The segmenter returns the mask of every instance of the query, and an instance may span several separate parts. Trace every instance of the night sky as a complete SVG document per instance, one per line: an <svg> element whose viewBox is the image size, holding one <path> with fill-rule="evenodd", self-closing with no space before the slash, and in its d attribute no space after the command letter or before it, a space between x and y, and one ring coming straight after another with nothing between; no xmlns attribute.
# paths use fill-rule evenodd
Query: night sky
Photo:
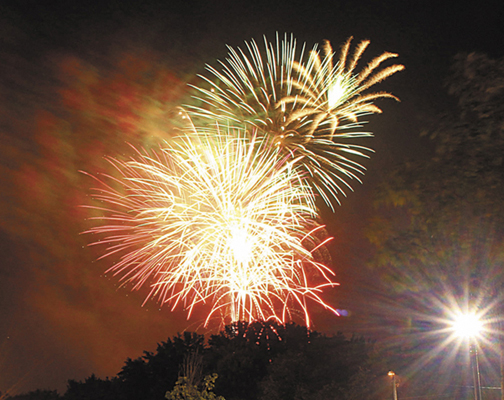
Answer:
<svg viewBox="0 0 504 400"><path fill-rule="evenodd" d="M103 156L115 151L126 152L125 141L141 146L163 137L158 123L138 133L128 115L109 115L109 124L94 125L95 114L85 107L97 99L106 103L109 93L124 93L124 99L149 97L176 105L185 82L204 70L204 64L226 56L226 44L236 47L253 38L260 42L264 33L272 41L276 32L292 34L310 47L326 38L336 47L350 37L372 40L364 55L374 57L385 51L396 52L407 69L389 78L378 89L393 92L402 101L381 100L382 115L372 116L366 128L376 134L366 144L377 152L365 164L368 169L363 185L354 184L355 192L348 195L334 213L324 210L323 217L334 240L331 246L334 269L341 287L326 292L326 300L336 308L349 310L351 316L338 318L314 306L314 329L329 334L341 331L347 334L358 332L372 337L375 327L366 325L367 315L373 312L373 297L381 298L378 281L364 266L372 252L362 233L371 214L370 202L374 187L394 164L430 156L431 144L419 135L439 113L449 111L455 101L447 96L443 83L455 53L478 51L493 57L504 57L504 3L500 1L458 2L446 1L363 1L359 2L317 1L122 1L0 1L0 392L20 393L39 388L65 390L67 379L81 380L94 373L99 377L115 376L127 357L138 358L144 350L155 350L156 344L184 330L205 332L202 313L187 321L185 312L161 308L152 300L141 306L148 290L132 293L128 288L118 289L118 278L103 275L112 260L96 261L101 251L87 246L93 239L81 233L91 226L81 205L89 203L89 189L94 183L79 170L94 173L104 167ZM139 70L153 68L151 86L129 81ZM97 83L97 93L86 93L90 81ZM146 110L141 121L149 120L151 115Z"/></svg>

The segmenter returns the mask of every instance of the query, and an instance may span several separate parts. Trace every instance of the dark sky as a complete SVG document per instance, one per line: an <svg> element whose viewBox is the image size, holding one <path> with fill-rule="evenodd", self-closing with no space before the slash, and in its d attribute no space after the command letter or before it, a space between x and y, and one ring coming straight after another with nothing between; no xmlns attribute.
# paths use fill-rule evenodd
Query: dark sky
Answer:
<svg viewBox="0 0 504 400"><path fill-rule="evenodd" d="M184 312L170 312L168 306L160 310L154 301L140 307L146 292L136 293L117 289L117 279L103 276L107 261L93 262L99 253L86 247L89 239L78 234L86 229L85 214L76 206L86 202L84 181L77 171L99 165L104 154L88 152L87 147L100 142L99 134L85 130L73 131L55 102L55 88L62 85L54 65L79 58L94 67L113 68L115 57L122 52L143 50L160 55L179 77L201 72L206 62L213 63L226 55L225 44L237 46L250 39L287 31L310 46L326 38L336 46L352 35L356 41L370 38L371 44L366 53L370 58L386 51L400 53L398 61L406 66L406 70L390 78L379 88L395 93L402 102L382 101L383 115L372 117L368 127L377 136L368 143L376 152L366 165L370 172L334 213L323 213L330 233L334 238L332 250L337 279L343 285L326 296L335 307L351 310L350 318L337 318L314 308L315 329L326 333L359 331L366 334L365 315L369 309L366 294L373 286L363 265L371 252L362 235L370 213L369 203L373 188L395 163L429 156L429 143L418 137L438 113L449 109L452 103L443 86L453 56L459 52L482 52L494 57L504 56L504 3L500 1L461 2L443 1L365 1L355 2L323 1L109 1L17 1L0 2L0 188L0 391L17 393L38 388L65 390L67 378L81 380L93 373L100 377L115 376L127 357L135 358L180 331L199 329L202 315L186 322ZM78 154L94 154L98 160L85 160Z"/></svg>

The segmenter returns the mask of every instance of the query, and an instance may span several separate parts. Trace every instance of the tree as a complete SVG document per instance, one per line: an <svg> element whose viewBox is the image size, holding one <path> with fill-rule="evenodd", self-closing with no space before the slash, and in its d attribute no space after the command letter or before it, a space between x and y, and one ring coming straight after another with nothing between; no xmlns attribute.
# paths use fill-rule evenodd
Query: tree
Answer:
<svg viewBox="0 0 504 400"><path fill-rule="evenodd" d="M173 390L166 393L165 398L168 400L224 400L224 397L216 395L213 391L218 374L212 374L204 378L201 391L199 390L197 385L191 384L187 377L179 377Z"/></svg>
<svg viewBox="0 0 504 400"><path fill-rule="evenodd" d="M0 399L19 400L61 400L62 398L56 390L51 390L43 389L45 390L37 389L38 390L33 390L27 393L19 394L12 396L1 397L2 395L0 392Z"/></svg>
<svg viewBox="0 0 504 400"><path fill-rule="evenodd" d="M13 396L8 396L4 398L12 400L61 400L62 398L56 390L42 390L38 389L30 392ZM2 399L5 397L2 397L0 392L0 398Z"/></svg>
<svg viewBox="0 0 504 400"><path fill-rule="evenodd" d="M188 354L195 353L204 353L205 349L204 336L196 333L184 332L183 334L179 334L158 345L156 353L145 352L143 357L134 360L128 359L118 376L120 382L119 389L123 399L129 400L146 399L159 399L176 383L180 368Z"/></svg>
<svg viewBox="0 0 504 400"><path fill-rule="evenodd" d="M206 347L203 335L186 332L159 344L156 353L145 352L143 356L133 360L129 358L116 378L102 380L93 375L81 382L70 380L63 400L156 400L165 397L169 400L220 400L297 398L311 400L332 399L336 396L344 400L353 400L365 396L371 400L379 398L388 366L388 358L382 353L377 352L374 344L357 337L347 339L341 334L329 337L295 324L282 325L272 322L257 321L253 323L241 322L226 326L220 333L211 336ZM33 400L57 400L42 398L33 397Z"/></svg>
<svg viewBox="0 0 504 400"><path fill-rule="evenodd" d="M118 399L118 397L115 388L116 379L110 380L108 378L104 380L97 378L93 373L90 377L86 378L84 382L69 380L67 386L67 390L62 398L65 400L86 400L90 399L103 400L109 400Z"/></svg>
<svg viewBox="0 0 504 400"><path fill-rule="evenodd" d="M464 167L463 172L467 174L481 175L492 170L495 174L499 169L502 174L503 156L501 151L504 147L504 59L496 60L489 58L485 55L476 53L456 55L452 70L452 74L447 83L449 93L457 98L457 108L456 112L444 115L439 122L437 129L432 130L430 136L437 141L436 146L437 155L441 158L448 157L451 161Z"/></svg>
<svg viewBox="0 0 504 400"><path fill-rule="evenodd" d="M268 367L268 372L260 385L261 389L259 399L278 400L287 398L292 399L321 400L330 399L354 399L358 398L377 399L383 398L383 384L388 370L386 365L380 365L372 356L374 345L358 337L346 338L341 334L330 337L319 335L302 350L291 346L287 351L276 357Z"/></svg>
<svg viewBox="0 0 504 400"><path fill-rule="evenodd" d="M382 185L375 198L377 217L368 232L371 242L376 245L377 253L374 265L383 267L393 291L403 293L417 293L423 290L432 290L432 286L442 286L449 278L460 283L469 277L472 288L496 293L495 289L485 288L485 276L492 274L494 287L497 282L502 282L503 276L495 271L495 266L502 265L503 256L501 246L503 239L504 191L501 184L504 177L503 159L504 143L504 60L492 60L481 54L457 55L453 68L453 74L448 82L449 92L458 97L457 109L450 114L443 115L430 135L436 145L436 154L431 160L399 166Z"/></svg>
<svg viewBox="0 0 504 400"><path fill-rule="evenodd" d="M256 321L250 324L240 323L226 326L224 331L210 338L207 356L208 362L208 369L219 374L220 379L216 384L215 391L229 400L237 399L281 399L285 398L300 399L333 399L337 395L341 398L352 398L350 392L351 388L357 397L364 393L375 393L379 397L382 381L374 376L385 377L388 370L378 360L385 363L386 357L377 358L373 357L374 345L361 338L354 337L348 340L341 334L329 337L295 324L280 325L273 322Z"/></svg>
<svg viewBox="0 0 504 400"><path fill-rule="evenodd" d="M266 374L268 365L280 349L283 334L291 325L282 327L273 322L265 322L257 321L252 323L240 322L226 326L219 334L211 336L209 340L208 367L209 371L215 371L221 378L216 385L216 392L221 394L229 400L238 399L257 399L258 385Z"/></svg>

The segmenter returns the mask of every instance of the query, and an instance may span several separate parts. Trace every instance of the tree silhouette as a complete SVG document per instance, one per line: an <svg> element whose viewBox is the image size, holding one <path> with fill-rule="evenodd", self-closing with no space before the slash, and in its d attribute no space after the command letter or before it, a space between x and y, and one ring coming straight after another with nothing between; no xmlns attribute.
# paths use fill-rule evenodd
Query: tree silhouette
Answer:
<svg viewBox="0 0 504 400"><path fill-rule="evenodd" d="M391 291L403 294L409 299L417 296L423 299L427 291L438 293L448 287L458 296L468 295L494 297L499 295L504 276L501 266L504 259L503 242L504 189L501 184L504 174L504 116L504 60L492 60L483 55L472 54L457 56L452 75L448 82L450 92L458 98L457 110L442 116L430 136L435 142L437 154L430 160L399 166L382 185L375 198L377 209L375 220L368 232L370 240L378 247L374 265L380 267Z"/></svg>
<svg viewBox="0 0 504 400"><path fill-rule="evenodd" d="M8 396L4 398L12 400L61 400L62 398L56 390L44 390L36 389L38 390L31 391L27 393L13 396ZM0 399L4 399L1 394L0 392Z"/></svg>
<svg viewBox="0 0 504 400"><path fill-rule="evenodd" d="M65 400L85 400L89 399L108 400L119 399L115 392L116 379L109 380L108 378L104 380L97 378L93 373L90 377L86 378L84 382L78 382L74 380L69 380L67 384L67 390L62 398Z"/></svg>
<svg viewBox="0 0 504 400"><path fill-rule="evenodd" d="M286 398L301 399L355 398L360 397L365 390L373 398L380 398L383 381L387 371L384 366L376 373L381 379L372 376L368 368L373 345L360 338L355 337L349 340L340 334L332 337L319 336L303 348L290 347L287 351L277 357L268 367L267 376L262 380L259 399L282 399Z"/></svg>
<svg viewBox="0 0 504 400"><path fill-rule="evenodd" d="M145 352L143 356L134 360L128 359L125 365L119 373L118 378L120 382L119 389L122 399L130 400L134 400L143 398L148 399L162 399L166 392L172 388L177 380L180 368L184 360L187 355L195 352L204 353L204 336L188 332L184 332L183 334L179 334L158 345L156 353L149 352Z"/></svg>
<svg viewBox="0 0 504 400"><path fill-rule="evenodd" d="M143 356L136 359L128 358L116 378L99 379L93 374L82 382L70 380L65 394L61 397L55 392L38 391L24 395L17 400L127 400L158 400L164 397L170 400L242 400L293 398L316 400L336 397L346 400L360 399L364 395L371 400L379 398L387 371L386 358L376 353L374 344L357 337L346 339L342 334L326 336L295 324L280 325L274 322L257 321L252 323L239 322L225 327L222 332L210 336L206 345L204 335L187 332L177 335L158 345L156 352L144 352Z"/></svg>

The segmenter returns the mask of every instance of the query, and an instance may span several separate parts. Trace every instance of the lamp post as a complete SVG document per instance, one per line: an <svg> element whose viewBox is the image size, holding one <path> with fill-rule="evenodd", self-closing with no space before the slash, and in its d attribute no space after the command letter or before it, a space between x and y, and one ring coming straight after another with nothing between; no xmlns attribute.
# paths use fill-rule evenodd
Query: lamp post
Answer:
<svg viewBox="0 0 504 400"><path fill-rule="evenodd" d="M504 325L502 320L501 319L498 323L498 330L499 334L498 338L499 342L499 350L500 372L500 380L501 396L501 400L504 400L504 339L502 335L504 331Z"/></svg>
<svg viewBox="0 0 504 400"><path fill-rule="evenodd" d="M478 356L478 349L476 340L473 337L472 343L470 343L470 349L471 369L473 378L474 386L474 394L475 400L482 400L481 391L481 384L479 367Z"/></svg>
<svg viewBox="0 0 504 400"><path fill-rule="evenodd" d="M455 320L453 324L453 329L455 334L460 337L469 340L469 346L471 369L474 387L474 400L482 400L481 389L481 383L478 358L478 344L477 339L483 327L483 324L477 315L473 313L468 314L460 314Z"/></svg>
<svg viewBox="0 0 504 400"><path fill-rule="evenodd" d="M388 374L388 376L392 377L393 391L393 400L398 400L397 392L397 388L396 375L393 371L389 371Z"/></svg>

